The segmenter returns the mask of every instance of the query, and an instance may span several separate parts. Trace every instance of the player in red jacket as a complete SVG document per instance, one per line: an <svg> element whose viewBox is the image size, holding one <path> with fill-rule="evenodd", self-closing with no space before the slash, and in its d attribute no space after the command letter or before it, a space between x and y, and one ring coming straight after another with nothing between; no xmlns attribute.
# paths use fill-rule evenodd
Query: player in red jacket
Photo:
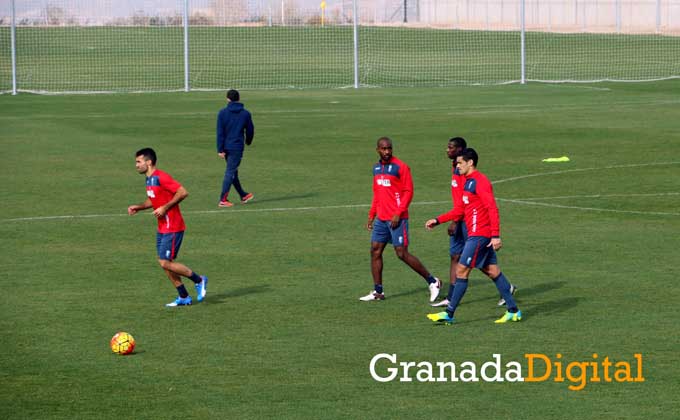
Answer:
<svg viewBox="0 0 680 420"><path fill-rule="evenodd" d="M372 232L371 241L371 268L374 284L374 290L359 299L363 301L381 300L385 299L382 282L383 258L383 252L388 242L393 244L397 256L427 281L430 294L430 303L438 297L441 286L441 282L428 271L417 257L408 252L408 208L413 196L413 184L409 167L402 161L392 155L393 151L392 141L387 137L382 137L378 140L376 149L380 159L373 167L373 198L367 221L366 228Z"/></svg>
<svg viewBox="0 0 680 420"><path fill-rule="evenodd" d="M146 175L146 190L147 198L142 204L128 206L128 214L133 215L142 210L153 208L153 214L158 220L157 246L158 262L176 288L179 295L176 300L166 305L170 307L192 305L192 300L181 280L181 275L194 281L197 294L197 299L200 303L206 296L208 277L200 276L184 265L175 261L181 245L185 229L185 224L178 204L188 196L186 189L165 172L156 168L157 155L152 148L143 148L136 153L136 168L139 173Z"/></svg>
<svg viewBox="0 0 680 420"><path fill-rule="evenodd" d="M467 229L464 220L453 220L454 216L457 211L462 211L463 205L462 199L465 182L465 176L461 175L457 167L457 157L467 146L466 140L461 137L454 137L448 140L446 152L448 158L452 160L451 193L453 206L452 210L446 213L440 215L435 219L440 223L451 222L447 229L450 240L449 252L450 254L450 283L447 297L440 301L431 305L434 307L447 307L451 299L453 293L456 276L456 268L468 236ZM513 295L517 289L515 285L511 284L509 289ZM505 300L501 297L497 304L499 306L505 306Z"/></svg>
<svg viewBox="0 0 680 420"><path fill-rule="evenodd" d="M457 158L457 168L460 174L466 177L462 195L462 208L458 209L454 208L448 215L454 220L464 219L468 232L468 237L456 268L456 279L454 289L449 303L445 312L429 314L428 318L435 322L450 323L454 322L454 313L467 288L469 274L473 268L478 268L488 276L493 281L505 302L507 310L503 316L494 322L500 323L522 320L522 314L517 307L510 290L510 284L498 266L496 252L502 245L500 237L500 221L491 183L485 175L476 170L478 156L475 150L470 147L461 152ZM429 229L446 220L431 219L426 222L426 227Z"/></svg>

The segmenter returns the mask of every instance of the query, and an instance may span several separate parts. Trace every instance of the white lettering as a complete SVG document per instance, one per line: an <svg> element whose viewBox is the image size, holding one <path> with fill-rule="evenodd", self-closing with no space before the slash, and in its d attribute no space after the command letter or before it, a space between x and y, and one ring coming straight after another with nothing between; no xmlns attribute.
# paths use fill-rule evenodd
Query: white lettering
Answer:
<svg viewBox="0 0 680 420"><path fill-rule="evenodd" d="M400 379L400 382L412 382L412 378L409 375L409 369L416 366L416 362L400 362L400 365L403 369L403 375Z"/></svg>
<svg viewBox="0 0 680 420"><path fill-rule="evenodd" d="M431 363L424 361L417 364L417 366L422 369L417 371L416 377L419 382L434 382L435 380L433 373L433 367Z"/></svg>
<svg viewBox="0 0 680 420"><path fill-rule="evenodd" d="M478 382L479 380L476 374L476 366L474 362L467 361L469 362L463 362L460 366L461 370L460 371L460 380L464 382Z"/></svg>
<svg viewBox="0 0 680 420"><path fill-rule="evenodd" d="M394 367L387 368L388 373L389 371L389 376L385 377L381 377L376 373L375 368L376 363L381 359L385 359L389 360L392 364L396 364L397 360L396 354L388 354L382 353L374 356L371 361L369 367L370 372L373 379L379 382L389 382L393 380L397 377L398 373L398 369Z"/></svg>
<svg viewBox="0 0 680 420"><path fill-rule="evenodd" d="M506 381L511 382L523 382L524 378L522 377L521 366L517 361L512 361L505 364L508 369L505 374ZM511 375L512 372L515 375Z"/></svg>
<svg viewBox="0 0 680 420"><path fill-rule="evenodd" d="M445 382L449 380L453 382L459 382L455 372L456 365L452 362L436 362L439 369L439 376L437 379L438 382ZM447 378L445 369L448 367L450 370L450 376Z"/></svg>
<svg viewBox="0 0 680 420"><path fill-rule="evenodd" d="M494 361L490 361L483 363L480 370L480 374L483 380L487 382L503 382L504 380L501 374L501 369L500 354L493 354ZM492 376L488 376L486 371L489 367L495 369L495 374Z"/></svg>
<svg viewBox="0 0 680 420"><path fill-rule="evenodd" d="M453 362L442 362L418 361L398 361L396 354L381 353L374 356L371 360L369 366L371 377L378 382L390 382L397 379L401 382L413 382L414 378L419 382L480 382L480 375L483 382L524 382L525 380L522 375L522 365L516 361L510 361L503 366L501 354L494 353L491 360L484 362L478 370L476 362L468 361L457 364ZM379 374L376 366L380 363L385 364L382 359L390 363L385 367L381 368ZM435 365L439 375L435 377Z"/></svg>

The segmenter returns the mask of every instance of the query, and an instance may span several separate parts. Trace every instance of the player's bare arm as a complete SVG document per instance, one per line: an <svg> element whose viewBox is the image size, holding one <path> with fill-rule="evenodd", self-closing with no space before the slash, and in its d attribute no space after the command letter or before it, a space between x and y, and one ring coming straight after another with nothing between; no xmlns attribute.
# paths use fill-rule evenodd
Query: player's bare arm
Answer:
<svg viewBox="0 0 680 420"><path fill-rule="evenodd" d="M178 204L188 196L188 191L184 187L180 187L175 194L171 200L166 204L155 209L153 213L157 218L161 218L165 216L168 211L174 206Z"/></svg>
<svg viewBox="0 0 680 420"><path fill-rule="evenodd" d="M151 201L148 197L143 203L135 205L132 205L128 207L128 213L129 215L133 215L137 213L139 211L147 209L152 207Z"/></svg>

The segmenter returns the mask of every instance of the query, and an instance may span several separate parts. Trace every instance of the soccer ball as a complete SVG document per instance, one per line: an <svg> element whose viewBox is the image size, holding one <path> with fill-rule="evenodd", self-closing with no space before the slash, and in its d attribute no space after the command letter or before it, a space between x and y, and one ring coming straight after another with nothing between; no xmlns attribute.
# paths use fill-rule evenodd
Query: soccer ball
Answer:
<svg viewBox="0 0 680 420"><path fill-rule="evenodd" d="M111 350L115 353L121 355L127 355L133 352L135 345L135 340L131 334L124 332L118 332L111 338L110 343Z"/></svg>

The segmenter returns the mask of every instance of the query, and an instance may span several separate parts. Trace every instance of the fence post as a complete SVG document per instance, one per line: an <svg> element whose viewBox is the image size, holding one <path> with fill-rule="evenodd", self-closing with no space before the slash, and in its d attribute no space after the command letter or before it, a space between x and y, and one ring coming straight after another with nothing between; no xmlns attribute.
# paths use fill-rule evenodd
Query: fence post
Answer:
<svg viewBox="0 0 680 420"><path fill-rule="evenodd" d="M525 63L525 57L526 59L525 52L525 0L520 1L521 37L521 52L520 50L521 58L521 84L526 84Z"/></svg>
<svg viewBox="0 0 680 420"><path fill-rule="evenodd" d="M661 0L656 0L656 32L658 33L660 32L661 24Z"/></svg>
<svg viewBox="0 0 680 420"><path fill-rule="evenodd" d="M359 88L359 59L358 50L359 46L358 31L358 27L357 0L353 0L353 47L354 69L354 88L357 89Z"/></svg>
<svg viewBox="0 0 680 420"><path fill-rule="evenodd" d="M17 87L16 64L16 19L15 4L15 0L11 0L11 51L12 73L12 95L17 95Z"/></svg>
<svg viewBox="0 0 680 420"><path fill-rule="evenodd" d="M189 65L189 7L189 0L184 0L183 26L184 28L184 92L190 92L189 78L189 74L190 70Z"/></svg>

